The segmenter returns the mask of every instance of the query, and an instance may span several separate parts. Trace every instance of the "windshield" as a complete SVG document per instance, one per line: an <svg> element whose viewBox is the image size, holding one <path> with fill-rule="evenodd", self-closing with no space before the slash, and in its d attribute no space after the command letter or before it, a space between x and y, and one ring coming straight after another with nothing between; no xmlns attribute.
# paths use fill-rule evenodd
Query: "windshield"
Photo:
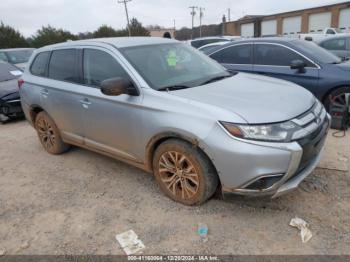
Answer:
<svg viewBox="0 0 350 262"><path fill-rule="evenodd" d="M17 79L22 73L18 68L10 64L4 62L0 62L0 82L8 81L10 80Z"/></svg>
<svg viewBox="0 0 350 262"><path fill-rule="evenodd" d="M12 51L6 51L6 53L8 57L9 62L13 64L24 63L28 62L28 61L30 57L33 52L33 50L16 50Z"/></svg>
<svg viewBox="0 0 350 262"><path fill-rule="evenodd" d="M319 62L325 64L331 64L340 63L341 59L330 52L324 49L313 42L301 40L297 42L297 48L301 50L304 53L313 57L318 61L314 62Z"/></svg>
<svg viewBox="0 0 350 262"><path fill-rule="evenodd" d="M173 44L165 44L141 46L122 48L121 51L127 59L151 87L157 90L164 89L165 87L180 86L191 87L198 86L213 78L226 77L230 75L225 68L205 55L189 46L181 43L177 43Z"/></svg>

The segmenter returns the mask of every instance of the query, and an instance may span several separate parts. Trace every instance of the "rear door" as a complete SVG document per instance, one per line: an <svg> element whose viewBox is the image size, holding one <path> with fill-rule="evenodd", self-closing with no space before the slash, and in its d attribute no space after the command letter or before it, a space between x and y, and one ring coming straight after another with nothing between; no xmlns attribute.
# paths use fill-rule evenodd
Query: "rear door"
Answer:
<svg viewBox="0 0 350 262"><path fill-rule="evenodd" d="M304 87L314 93L317 91L318 82L319 76L319 67L309 59L292 49L286 46L280 44L270 43L254 43L254 65L253 67L254 73L274 77L293 82ZM301 71L295 69L291 69L290 65L293 60L301 60L306 63L306 67L304 72L299 72Z"/></svg>
<svg viewBox="0 0 350 262"><path fill-rule="evenodd" d="M48 75L40 89L42 104L45 110L53 119L60 130L64 138L80 144L83 143L84 128L83 117L83 108L81 107L82 95L81 95L84 91L81 82L79 71L80 66L78 62L79 50L74 48L70 48L52 51L48 68Z"/></svg>
<svg viewBox="0 0 350 262"><path fill-rule="evenodd" d="M245 43L243 44L237 44L222 48L215 52L210 55L210 57L217 61L227 68L228 70L232 71L249 72L253 72L253 64L252 66L253 58L253 44L249 43Z"/></svg>

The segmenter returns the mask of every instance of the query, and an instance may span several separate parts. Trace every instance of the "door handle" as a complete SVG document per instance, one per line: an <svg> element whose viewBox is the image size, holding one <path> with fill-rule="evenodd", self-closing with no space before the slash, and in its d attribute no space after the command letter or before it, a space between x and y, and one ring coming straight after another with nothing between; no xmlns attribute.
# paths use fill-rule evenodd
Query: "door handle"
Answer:
<svg viewBox="0 0 350 262"><path fill-rule="evenodd" d="M39 92L45 97L46 97L50 94L49 93L47 89L43 89Z"/></svg>
<svg viewBox="0 0 350 262"><path fill-rule="evenodd" d="M92 104L89 100L90 99L85 98L81 100L78 101L82 104L82 105L84 108L88 108L88 106Z"/></svg>

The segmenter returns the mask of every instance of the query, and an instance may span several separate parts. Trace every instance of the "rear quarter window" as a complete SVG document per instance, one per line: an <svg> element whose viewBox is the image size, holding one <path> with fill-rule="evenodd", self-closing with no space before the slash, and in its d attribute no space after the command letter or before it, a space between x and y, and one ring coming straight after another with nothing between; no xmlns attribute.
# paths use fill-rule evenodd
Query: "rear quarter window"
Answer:
<svg viewBox="0 0 350 262"><path fill-rule="evenodd" d="M30 68L30 72L34 75L39 76L46 76L46 70L49 57L49 52L41 52L43 53L39 53L35 58Z"/></svg>
<svg viewBox="0 0 350 262"><path fill-rule="evenodd" d="M57 50L53 51L51 57L49 65L49 78L69 82L79 82L78 66L77 59L77 49L64 49L62 50Z"/></svg>

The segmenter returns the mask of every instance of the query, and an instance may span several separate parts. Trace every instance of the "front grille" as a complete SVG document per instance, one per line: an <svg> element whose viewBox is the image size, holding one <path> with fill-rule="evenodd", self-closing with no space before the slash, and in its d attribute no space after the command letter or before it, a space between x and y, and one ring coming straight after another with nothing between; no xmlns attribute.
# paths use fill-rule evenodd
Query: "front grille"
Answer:
<svg viewBox="0 0 350 262"><path fill-rule="evenodd" d="M319 101L317 101L313 107L308 111L302 115L292 120L294 123L301 127L301 129L300 130L295 132L292 137L292 140L298 140L311 135L317 135L320 131L321 130L324 123L327 119L327 114L325 109Z"/></svg>
<svg viewBox="0 0 350 262"><path fill-rule="evenodd" d="M326 117L320 126L313 132L307 136L301 139L297 140L297 141L302 148L303 149L303 153L302 157L297 173L301 172L320 152L325 142L327 134L327 131L330 124L328 118Z"/></svg>

